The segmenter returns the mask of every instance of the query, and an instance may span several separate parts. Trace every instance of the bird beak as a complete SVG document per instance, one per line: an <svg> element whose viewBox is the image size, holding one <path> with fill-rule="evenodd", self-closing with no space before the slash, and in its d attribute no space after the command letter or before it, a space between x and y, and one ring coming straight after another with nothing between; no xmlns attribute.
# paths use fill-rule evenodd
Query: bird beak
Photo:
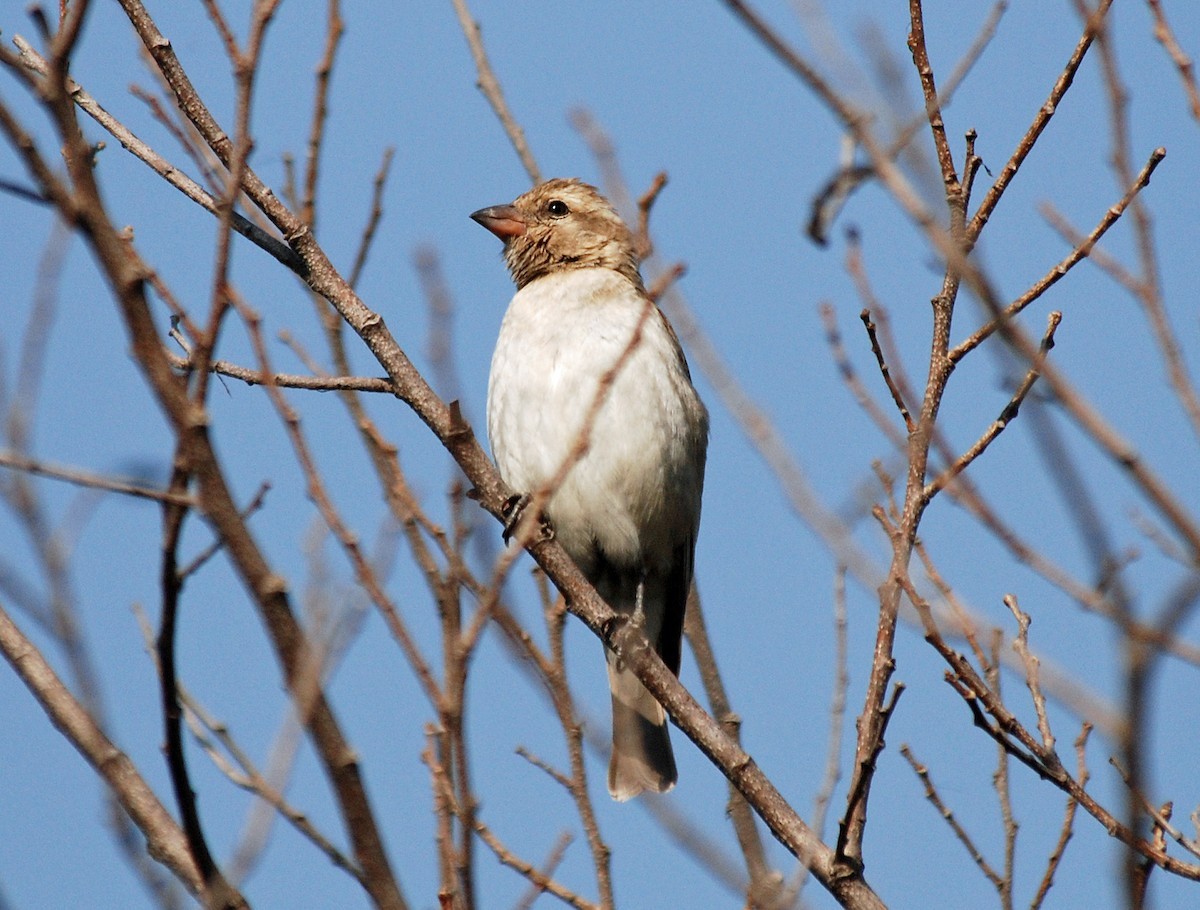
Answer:
<svg viewBox="0 0 1200 910"><path fill-rule="evenodd" d="M527 223L524 218L513 205L501 205L484 208L472 213L469 217L505 242L526 232Z"/></svg>

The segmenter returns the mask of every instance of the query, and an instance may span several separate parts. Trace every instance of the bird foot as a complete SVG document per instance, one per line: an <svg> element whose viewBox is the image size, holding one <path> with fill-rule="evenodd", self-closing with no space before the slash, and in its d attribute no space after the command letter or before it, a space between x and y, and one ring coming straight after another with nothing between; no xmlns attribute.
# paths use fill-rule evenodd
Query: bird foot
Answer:
<svg viewBox="0 0 1200 910"><path fill-rule="evenodd" d="M530 494L518 494L510 497L506 500L501 509L504 520L504 529L501 537L506 545L511 539L521 526L525 512L531 501ZM553 529L544 515L538 515L538 529L529 542L542 542L551 540L555 537Z"/></svg>

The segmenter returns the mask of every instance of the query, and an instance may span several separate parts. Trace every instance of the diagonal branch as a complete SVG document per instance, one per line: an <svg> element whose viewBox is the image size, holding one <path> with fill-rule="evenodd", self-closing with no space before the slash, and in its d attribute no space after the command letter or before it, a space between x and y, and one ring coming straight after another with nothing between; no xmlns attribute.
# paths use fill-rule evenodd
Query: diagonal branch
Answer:
<svg viewBox="0 0 1200 910"><path fill-rule="evenodd" d="M151 854L173 872L191 893L205 896L203 879L190 852L184 833L127 756L116 747L96 724L89 711L78 702L35 646L20 630L0 604L0 651L55 725L105 782L116 800L145 837Z"/></svg>

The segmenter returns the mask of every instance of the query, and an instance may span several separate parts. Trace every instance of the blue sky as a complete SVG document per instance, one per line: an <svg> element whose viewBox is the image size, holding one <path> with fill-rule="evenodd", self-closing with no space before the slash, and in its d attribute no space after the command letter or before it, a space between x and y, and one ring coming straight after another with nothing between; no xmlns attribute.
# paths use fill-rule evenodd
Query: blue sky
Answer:
<svg viewBox="0 0 1200 910"><path fill-rule="evenodd" d="M506 94L545 175L601 177L568 112L583 106L610 135L635 194L661 169L671 176L652 218L661 261L687 263L680 290L746 391L768 414L825 505L855 519L855 539L883 566L887 547L862 505L880 498L870 463L901 464L846 391L830 355L817 307L832 304L853 362L878 401L886 400L857 316L863 305L845 270L845 226L860 232L865 267L918 384L941 268L914 228L876 186L853 197L825 249L803 237L810 199L838 165L842 139L833 118L718 4L475 2L471 6ZM332 87L317 236L338 266L350 268L384 147L397 149L380 234L359 290L421 369L429 371L428 312L412 260L418 248L435 249L455 302L453 352L464 409L480 432L489 355L511 288L495 240L466 215L526 190L529 181L482 97L451 3L345 4L346 33ZM779 483L697 370L714 422L696 572L717 654L751 754L805 815L822 778L833 672L832 556L781 497ZM931 807L896 749L908 742L991 860L1000 861L1002 831L990 779L996 758L926 644L909 628L897 640L897 677L907 684L879 770L867 843L868 878L892 907L990 906L995 896ZM150 907L104 830L97 782L10 672L0 679L0 892L11 907ZM41 458L100 471L166 477L170 438L132 363L117 312L83 245L72 242L63 274L32 450ZM1086 262L1027 314L1025 326L1040 335L1048 308L1064 311L1053 359L1195 509L1196 442L1171 398L1145 319L1130 296ZM77 533L72 581L118 741L167 800L154 672L130 607L157 614L158 509L107 496ZM420 727L431 715L380 619L369 611L330 688L361 762L399 876L413 908L437 906L431 811ZM1036 209L1049 201L1085 231L1122 195L1109 167L1110 137L1097 59L1090 59L989 225L978 253L1003 295L1015 297L1068 251ZM1135 168L1159 145L1168 151L1144 197L1153 214L1166 301L1186 355L1200 357L1192 249L1200 203L1194 172L1200 131L1143 3L1116 2L1117 54L1128 88ZM981 615L1012 630L1001 597L1014 592L1034 618L1033 639L1046 661L1114 705L1122 696L1115 634L1022 566L950 501L935 501L921 534L959 596ZM564 795L512 751L518 744L561 764L565 753L543 700L490 638L475 666L470 714L482 811L514 850L537 862L569 822ZM252 526L300 602L313 590L343 609L364 609L339 550L326 538L317 545L329 578L313 578L314 513L263 391L229 381L212 389L214 435L244 501L267 479L274 486ZM228 568L218 559L187 585L180 637L182 679L261 761L287 707L257 617ZM990 175L997 174L1074 47L1080 28L1070 3L1014 0L987 50L945 112L957 161L969 127ZM827 40L804 3L762 4L777 27L887 126L919 112L918 85L906 52L907 4L830 3ZM97 167L115 221L132 225L140 251L188 306L207 307L215 222L110 141ZM285 152L303 160L315 64L324 39L324 4L290 0L271 26L256 97L254 169L276 188ZM739 906L738 900L668 842L639 805L611 805L602 791L603 757L590 769L621 906ZM1048 557L1092 581L1086 548L1053 481L1024 413L970 472L1005 516ZM72 71L92 95L180 166L190 167L127 88L151 85L131 31L115 4L95 4ZM1124 479L1076 430L1051 412L1120 549L1136 548L1127 581L1151 614L1182 575L1128 521L1129 509L1148 510ZM0 195L1 369L10 392L43 249L53 228L44 209ZM1200 800L1195 773L1195 667L1167 660L1153 686L1161 705L1150 727L1156 799L1175 799L1180 823ZM376 485L333 396L294 393L339 507L372 547L386 520ZM289 830L281 828L246 891L256 907L367 906L357 888ZM235 280L271 337L285 327L315 351L320 340L303 287L257 249L237 244ZM198 4L155 4L150 9L219 120L232 123L229 67ZM986 346L962 363L945 402L942 427L956 449L968 446L1008 400L1009 362ZM1119 855L1096 821L1080 816L1050 906L1115 905ZM433 515L443 521L452 463L402 403L380 397L369 403ZM1056 835L1063 799L1014 766L1018 903L1028 904ZM722 779L676 730L681 782L669 802L732 852ZM206 827L219 858L227 857L250 802L195 750L190 755ZM931 60L943 79L974 39L991 4L925 2ZM603 731L607 701L599 644L575 622L568 628L569 664L581 701ZM861 704L874 628L874 591L851 582L849 730ZM439 648L431 602L402 550L388 589L431 655ZM302 750L289 795L322 826L341 836L317 763ZM485 907L512 906L526 885L480 850L480 894ZM35 581L31 553L11 515L0 515L0 555ZM1119 804L1109 741L1096 737L1089 755L1097 795ZM1200 11L1189 2L1164 3L1183 48L1200 53ZM77 490L39 480L48 513L69 524L80 501ZM593 895L581 836L560 871L564 880ZM1151 892L1161 906L1185 903L1195 887L1156 873ZM7 74L0 93L44 139L48 128ZM1065 755L1078 727L1073 713L1054 704L1051 717ZM523 561L511 589L522 616L537 625ZM1132 266L1132 231L1121 223L1102 244ZM34 32L15 2L0 17L5 38ZM229 331L220 356L251 363L243 332ZM909 165L909 175L937 206L927 160ZM954 333L961 339L980 316L964 294ZM1019 677L1006 677L1005 692L1031 722ZM22 166L4 144L0 177L23 180ZM299 372L294 356L274 342L276 367ZM192 521L184 549L201 550L207 533ZM356 371L378 374L365 350L351 348ZM789 858L771 842L773 860L789 872ZM687 656L683 682L699 686ZM813 907L833 903L810 886Z"/></svg>

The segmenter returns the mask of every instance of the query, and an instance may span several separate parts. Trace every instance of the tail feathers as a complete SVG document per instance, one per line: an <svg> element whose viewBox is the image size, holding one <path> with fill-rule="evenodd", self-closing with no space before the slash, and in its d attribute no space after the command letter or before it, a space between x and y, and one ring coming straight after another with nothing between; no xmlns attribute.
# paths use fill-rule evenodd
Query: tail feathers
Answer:
<svg viewBox="0 0 1200 910"><path fill-rule="evenodd" d="M608 790L615 800L626 801L647 790L660 793L670 791L677 779L677 772L669 737L664 709L631 671L618 667L615 655L609 652L607 656L609 680L612 699L612 719L613 743L608 775Z"/></svg>

